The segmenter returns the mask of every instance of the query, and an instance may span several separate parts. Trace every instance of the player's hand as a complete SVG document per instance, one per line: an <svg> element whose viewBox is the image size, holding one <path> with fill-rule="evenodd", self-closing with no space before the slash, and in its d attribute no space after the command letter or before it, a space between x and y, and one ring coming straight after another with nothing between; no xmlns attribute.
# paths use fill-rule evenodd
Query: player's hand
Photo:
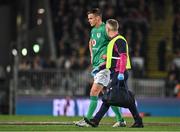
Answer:
<svg viewBox="0 0 180 132"><path fill-rule="evenodd" d="M91 72L91 75L94 77L99 71L99 67L94 68Z"/></svg>
<svg viewBox="0 0 180 132"><path fill-rule="evenodd" d="M124 80L124 74L120 73L119 73L117 77L119 81L120 80Z"/></svg>

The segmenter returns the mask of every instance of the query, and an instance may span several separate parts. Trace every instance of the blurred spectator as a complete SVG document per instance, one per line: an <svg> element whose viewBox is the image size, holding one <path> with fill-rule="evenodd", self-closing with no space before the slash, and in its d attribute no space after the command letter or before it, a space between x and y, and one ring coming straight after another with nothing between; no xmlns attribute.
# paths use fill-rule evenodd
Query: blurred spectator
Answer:
<svg viewBox="0 0 180 132"><path fill-rule="evenodd" d="M175 86L174 91L174 93L175 97L180 98L180 83L179 83Z"/></svg>
<svg viewBox="0 0 180 132"><path fill-rule="evenodd" d="M166 69L166 50L168 42L169 39L166 37L164 38L163 38L159 41L158 46L158 53L157 51L158 55L158 60L159 64L158 65L158 69L161 71L165 71Z"/></svg>
<svg viewBox="0 0 180 132"><path fill-rule="evenodd" d="M121 0L123 1L116 0L110 1L100 0L96 1L88 0L84 1L80 0L64 1L66 0L54 0L50 2L53 15L54 28L57 46L58 58L59 56L58 66L62 68L64 64L59 64L60 63L66 63L66 69L68 65L70 69L77 69L73 66L71 67L69 61L64 59L73 55L71 54L76 54L76 58L84 56L83 60L88 60L89 52L88 48L89 34L90 27L87 21L83 19L87 17L86 13L90 8L95 7L100 7L103 11L103 15L105 20L109 18L114 18L119 20L121 24L121 31L122 35L126 34L130 47L130 52L135 50L134 46L139 53L140 51L140 56L143 57L145 56L143 52L146 47L147 43L148 27L148 22L150 19L151 12L147 5L148 5L147 0ZM82 66L84 61L80 61L82 68L83 69L89 65L91 61L85 61L84 66Z"/></svg>
<svg viewBox="0 0 180 132"><path fill-rule="evenodd" d="M29 61L28 60L24 58L25 59L22 59L19 65L19 70L27 70L31 69L31 65Z"/></svg>
<svg viewBox="0 0 180 132"><path fill-rule="evenodd" d="M65 57L66 56L60 56L57 60L56 62L57 68L62 69L64 69Z"/></svg>
<svg viewBox="0 0 180 132"><path fill-rule="evenodd" d="M173 12L174 14L179 13L180 13L180 7L179 9L180 5L180 0L172 0L173 8Z"/></svg>
<svg viewBox="0 0 180 132"><path fill-rule="evenodd" d="M177 49L177 51L173 60L173 62L180 70L180 49Z"/></svg>
<svg viewBox="0 0 180 132"><path fill-rule="evenodd" d="M53 60L48 57L47 57L44 62L43 67L44 68L49 69L56 68L56 65L54 60Z"/></svg>
<svg viewBox="0 0 180 132"><path fill-rule="evenodd" d="M144 77L145 73L144 63L144 59L141 57L140 56L138 51L137 50L132 58L132 69L133 69L132 73L134 78L140 78Z"/></svg>
<svg viewBox="0 0 180 132"><path fill-rule="evenodd" d="M173 28L172 26L173 34L173 52L176 53L178 48L179 50L180 48L180 13L179 13L175 15L174 19Z"/></svg>
<svg viewBox="0 0 180 132"><path fill-rule="evenodd" d="M165 0L154 0L153 3L154 3L155 15L155 19L158 20L164 20L165 16L165 12L166 14L165 9Z"/></svg>
<svg viewBox="0 0 180 132"><path fill-rule="evenodd" d="M140 0L139 3L139 10L143 17L144 17L149 21L151 21L151 12L149 8L150 7L150 3L147 2L147 0L146 1L145 3L145 0Z"/></svg>
<svg viewBox="0 0 180 132"><path fill-rule="evenodd" d="M36 55L33 61L32 68L35 70L42 70L43 68L43 62L42 64L43 61L41 57L37 55L37 57Z"/></svg>
<svg viewBox="0 0 180 132"><path fill-rule="evenodd" d="M165 93L166 97L172 97L174 94L174 87L177 85L179 76L179 70L175 64L173 63L172 63L169 68L168 73L168 75L165 81Z"/></svg>
<svg viewBox="0 0 180 132"><path fill-rule="evenodd" d="M86 12L91 8L98 7L102 9L103 13L104 21L109 18L113 18L118 20L120 24L120 33L126 37L129 44L129 49L130 53L134 58L134 65L133 69L134 73L133 75L140 78L144 76L144 68L145 54L146 49L148 32L149 26L149 22L151 18L151 12L147 0L113 0L109 1L103 0L54 0L50 1L51 5L52 18L54 31L55 36L56 48L58 55L58 60L52 60L47 56L43 56L37 55L31 59L32 61L23 60L19 66L20 69L26 70L30 69L42 71L44 69L58 68L63 74L61 80L55 85L56 79L60 79L58 75L48 73L43 79L40 77L44 75L40 72L34 73L32 78L28 78L34 88L37 90L43 90L45 94L50 94L54 89L50 86L56 85L61 88L61 93L65 92L68 94L82 92L84 91L73 91L70 89L76 89L77 85L79 81L83 81L82 89L87 88L84 92L88 93L89 86L92 82L91 78L84 78L88 76L84 74L82 78L75 76L71 73L71 69L76 72L82 71L80 73L85 74L90 67L89 46L88 47L89 37L90 25L89 25Z"/></svg>

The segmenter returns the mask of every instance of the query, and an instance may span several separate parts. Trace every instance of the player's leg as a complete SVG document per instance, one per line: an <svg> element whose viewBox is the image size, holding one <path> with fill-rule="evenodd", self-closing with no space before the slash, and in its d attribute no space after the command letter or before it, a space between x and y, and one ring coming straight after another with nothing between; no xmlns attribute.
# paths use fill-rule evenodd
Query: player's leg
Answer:
<svg viewBox="0 0 180 132"><path fill-rule="evenodd" d="M129 109L135 121L135 123L131 126L134 127L143 127L143 125L142 118L140 116L136 106L135 101L134 95L130 92L129 93L130 98L131 97L133 101L129 107ZM128 86L127 79L128 81L128 72L127 71L123 74L125 75L125 79L124 79L127 90L129 89Z"/></svg>
<svg viewBox="0 0 180 132"><path fill-rule="evenodd" d="M133 98L134 101L133 102L129 107L129 109L133 117L135 122L134 123L131 127L135 127L140 128L144 127L143 124L142 118L140 117L137 107L136 107L134 95L129 91L129 94L131 98Z"/></svg>
<svg viewBox="0 0 180 132"><path fill-rule="evenodd" d="M88 112L86 116L87 119L91 119L95 110L97 106L98 100L98 96L101 91L102 91L103 87L102 85L94 83L91 89L90 96L90 104L88 110Z"/></svg>
<svg viewBox="0 0 180 132"><path fill-rule="evenodd" d="M104 102L103 103L100 108L98 112L96 114L93 119L87 120L89 119L85 119L86 122L93 127L97 127L99 124L99 123L105 114L108 110L110 106L110 105ZM124 126L123 122L122 125L119 125L120 121L119 123L120 118L116 119L118 120L118 125L115 127L124 127ZM115 109L119 107L115 107L113 105L113 108L115 108ZM119 112L118 110L117 115ZM120 115L119 115L120 117L122 116ZM125 125L126 127L126 124Z"/></svg>
<svg viewBox="0 0 180 132"><path fill-rule="evenodd" d="M110 71L107 69L106 69L99 71L95 76L94 78L94 82L92 88L91 87L90 98L90 104L88 110L88 112L86 116L86 120L87 118L88 120L92 118L94 112L97 106L98 98L99 93L103 90L103 87L108 85L110 78ZM82 126L80 127L86 126L87 126L87 125L84 120L80 120L82 121L79 121L75 123L78 126Z"/></svg>
<svg viewBox="0 0 180 132"><path fill-rule="evenodd" d="M81 120L76 122L75 121L75 125L81 127L86 127L90 126L85 122L85 119L88 120L90 120L92 117L95 110L97 106L98 100L98 96L101 91L103 88L103 86L95 83L93 83L93 85L91 89L90 96L90 104L88 108L88 112L85 118Z"/></svg>
<svg viewBox="0 0 180 132"><path fill-rule="evenodd" d="M97 106L98 96L103 89L104 86L107 86L110 80L110 71L108 69L104 69L100 71L95 75L94 79L94 83L91 89L90 96L90 98L93 98L93 100L90 100L90 104L88 112L86 117L87 119L91 119L95 110Z"/></svg>
<svg viewBox="0 0 180 132"><path fill-rule="evenodd" d="M108 110L110 106L111 105L106 104L108 103L103 102L99 110L94 117L94 118L89 120L85 118L85 121L90 125L93 127L97 127L99 124L99 123L105 114Z"/></svg>
<svg viewBox="0 0 180 132"><path fill-rule="evenodd" d="M111 106L111 108L115 114L116 118L116 123L112 126L115 127L125 127L126 125L126 123L122 117L120 111L119 107L115 106ZM117 74L113 74L112 76L112 80L110 88L111 87L113 87L113 85L116 85L118 80L117 79Z"/></svg>
<svg viewBox="0 0 180 132"><path fill-rule="evenodd" d="M115 127L125 127L126 125L126 123L124 119L122 118L119 107L115 106L111 106L112 109L116 116L116 123L112 126Z"/></svg>
<svg viewBox="0 0 180 132"><path fill-rule="evenodd" d="M139 114L135 105L132 105L129 109L132 114L133 118L134 118L135 122L131 127L144 127L143 124L142 119Z"/></svg>

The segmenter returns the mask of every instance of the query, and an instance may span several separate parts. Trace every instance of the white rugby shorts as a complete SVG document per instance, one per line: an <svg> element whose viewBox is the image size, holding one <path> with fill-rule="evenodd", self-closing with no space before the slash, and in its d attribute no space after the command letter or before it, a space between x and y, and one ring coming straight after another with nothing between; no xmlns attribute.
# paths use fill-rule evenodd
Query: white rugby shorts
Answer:
<svg viewBox="0 0 180 132"><path fill-rule="evenodd" d="M104 69L100 71L94 76L94 83L100 84L106 87L109 83L110 79L110 70L108 69Z"/></svg>

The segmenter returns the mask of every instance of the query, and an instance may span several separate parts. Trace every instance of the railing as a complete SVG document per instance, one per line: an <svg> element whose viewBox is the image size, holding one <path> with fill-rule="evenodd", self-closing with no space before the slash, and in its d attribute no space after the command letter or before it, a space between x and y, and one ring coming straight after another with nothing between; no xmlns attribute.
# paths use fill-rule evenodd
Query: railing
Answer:
<svg viewBox="0 0 180 132"><path fill-rule="evenodd" d="M93 81L93 79L88 71L71 71L59 70L55 70L37 71L31 70L29 71L20 71L18 75L18 84L17 95L48 95L69 96L88 96L89 94L89 90ZM165 89L164 84L165 84L164 80L154 79L136 79L130 78L129 81L129 89L133 91L137 97L163 97Z"/></svg>
<svg viewBox="0 0 180 132"><path fill-rule="evenodd" d="M133 79L132 84L133 88L132 86L132 89L135 93L136 96L141 97L164 97L165 93L165 82L164 80L156 79Z"/></svg>
<svg viewBox="0 0 180 132"><path fill-rule="evenodd" d="M62 71L57 70L53 70L39 71L29 70L31 71L21 71L19 72L18 83L18 87L17 94L36 95L60 95L79 96L83 96L86 94L86 90L89 84L92 79L88 72L86 71L66 71L62 70Z"/></svg>

